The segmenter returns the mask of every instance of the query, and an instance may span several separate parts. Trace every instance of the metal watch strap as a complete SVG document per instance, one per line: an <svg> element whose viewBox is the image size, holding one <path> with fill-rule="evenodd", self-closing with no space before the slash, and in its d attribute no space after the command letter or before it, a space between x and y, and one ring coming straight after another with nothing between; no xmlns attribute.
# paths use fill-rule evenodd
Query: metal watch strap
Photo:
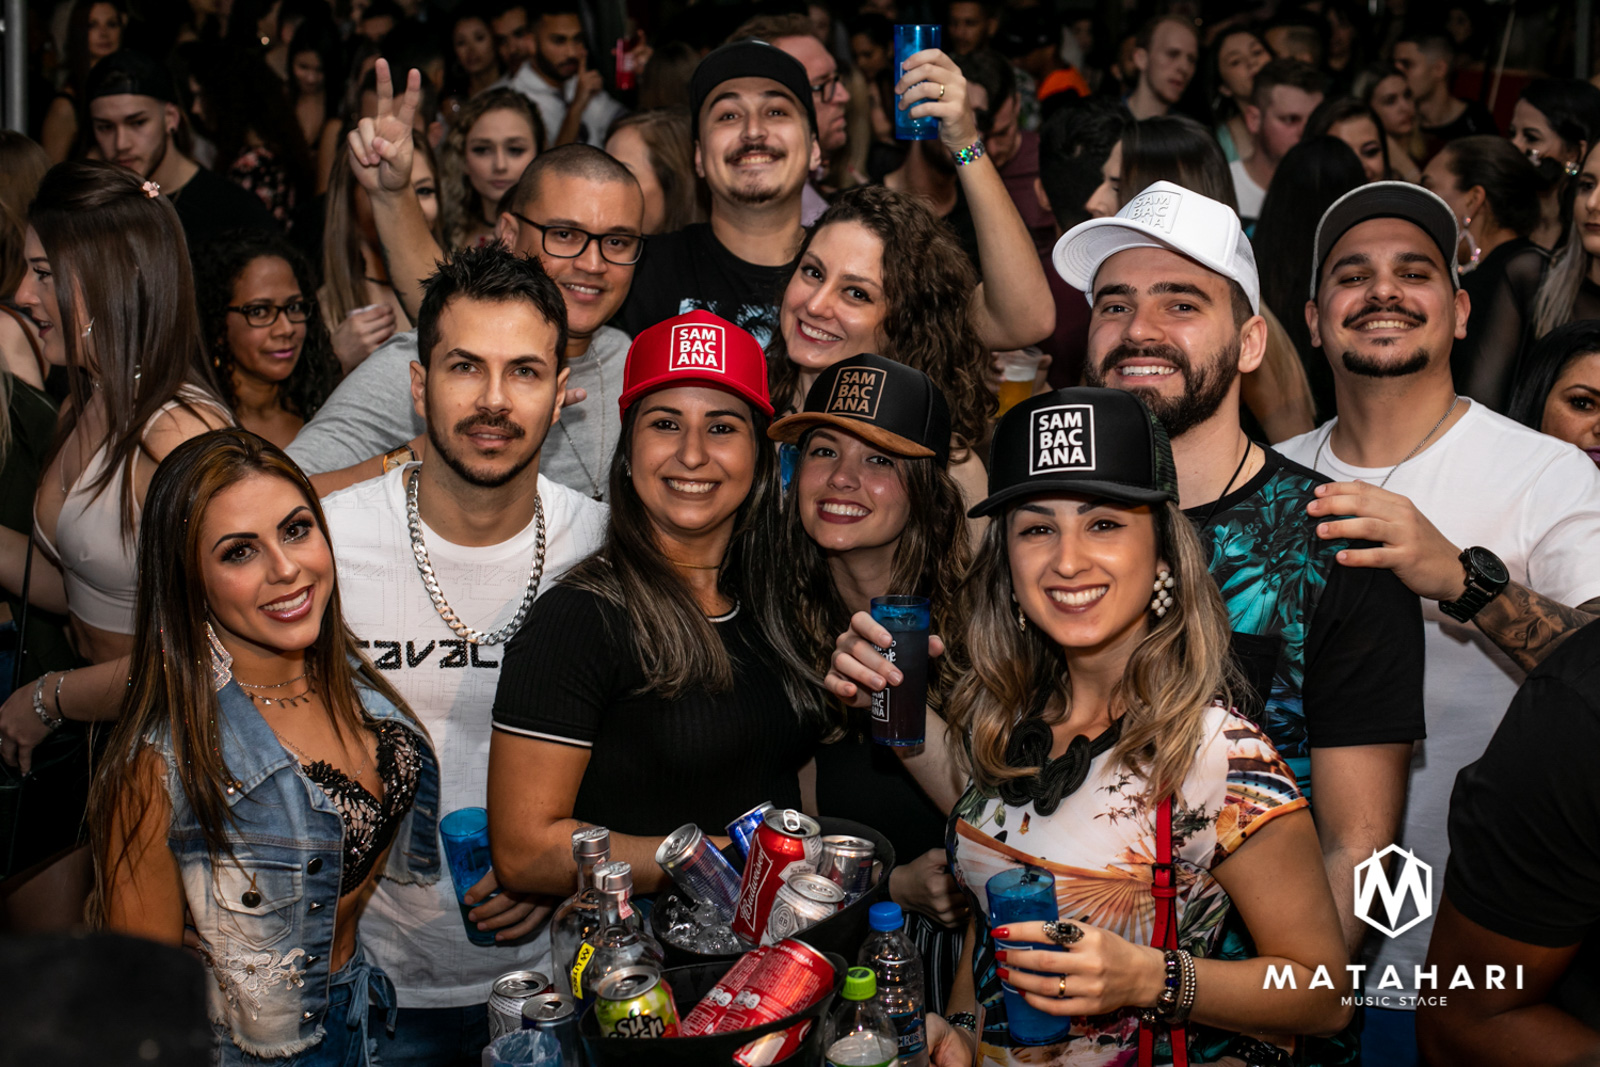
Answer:
<svg viewBox="0 0 1600 1067"><path fill-rule="evenodd" d="M1473 547L1462 551L1459 557L1466 573L1465 592L1453 601L1439 601L1439 607L1443 613L1462 623L1470 622L1479 611L1499 595L1505 586L1491 590L1480 583L1478 571L1472 559Z"/></svg>

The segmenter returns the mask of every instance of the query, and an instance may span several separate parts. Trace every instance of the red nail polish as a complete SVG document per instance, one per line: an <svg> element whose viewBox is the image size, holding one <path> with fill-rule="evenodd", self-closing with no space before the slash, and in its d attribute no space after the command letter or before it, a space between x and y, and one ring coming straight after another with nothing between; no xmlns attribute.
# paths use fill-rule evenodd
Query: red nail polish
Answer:
<svg viewBox="0 0 1600 1067"><path fill-rule="evenodd" d="M994 954L997 962L1004 963L1007 958L1007 950L997 950Z"/></svg>
<svg viewBox="0 0 1600 1067"><path fill-rule="evenodd" d="M1010 976L1008 969L1001 967L997 969L997 976L1002 981L1008 981Z"/></svg>
<svg viewBox="0 0 1600 1067"><path fill-rule="evenodd" d="M1010 936L1009 927L1004 926L994 929L991 934L996 938L1004 939Z"/></svg>

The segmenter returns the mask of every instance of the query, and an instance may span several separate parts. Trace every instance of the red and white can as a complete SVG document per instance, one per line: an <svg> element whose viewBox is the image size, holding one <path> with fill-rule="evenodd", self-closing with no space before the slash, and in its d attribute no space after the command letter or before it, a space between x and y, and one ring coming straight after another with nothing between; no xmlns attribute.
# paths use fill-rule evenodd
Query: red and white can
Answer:
<svg viewBox="0 0 1600 1067"><path fill-rule="evenodd" d="M737 1031L781 1019L813 1005L833 987L834 969L826 956L802 942L790 939L755 950L743 956L681 1022L680 1031L683 1037Z"/></svg>
<svg viewBox="0 0 1600 1067"><path fill-rule="evenodd" d="M734 932L752 944L759 943L765 931L772 904L779 888L793 873L815 872L821 853L821 828L817 820L794 809L776 809L767 813L753 840L742 877L737 910L730 925Z"/></svg>

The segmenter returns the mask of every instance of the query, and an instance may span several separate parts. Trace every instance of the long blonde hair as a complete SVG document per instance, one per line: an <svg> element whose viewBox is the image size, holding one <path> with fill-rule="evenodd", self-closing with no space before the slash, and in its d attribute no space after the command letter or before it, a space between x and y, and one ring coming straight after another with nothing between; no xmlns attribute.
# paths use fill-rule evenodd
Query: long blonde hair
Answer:
<svg viewBox="0 0 1600 1067"><path fill-rule="evenodd" d="M1209 572L1198 536L1175 502L1152 505L1158 556L1172 566L1174 606L1161 618L1153 618L1147 635L1133 650L1112 696L1113 711L1120 709L1121 734L1112 753L1112 760L1146 782L1146 796L1154 803L1177 794L1200 745L1206 711L1219 697L1227 702L1239 687L1229 655L1230 626L1222 601ZM963 743L954 746L980 788L992 791L1005 781L1037 774L1041 768L1012 766L1006 758L1013 732L1027 718L1040 717L1055 724L1070 714L1072 694L1070 673L1061 650L1033 624L1019 631L1008 554L1009 511L989 524L962 591L969 670L957 683L947 703L947 726Z"/></svg>

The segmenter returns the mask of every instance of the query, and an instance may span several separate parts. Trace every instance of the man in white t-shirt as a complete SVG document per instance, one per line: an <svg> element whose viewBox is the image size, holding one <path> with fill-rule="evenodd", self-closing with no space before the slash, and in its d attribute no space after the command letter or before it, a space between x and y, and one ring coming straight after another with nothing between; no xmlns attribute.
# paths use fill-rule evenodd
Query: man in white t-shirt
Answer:
<svg viewBox="0 0 1600 1067"><path fill-rule="evenodd" d="M1269 186L1281 160L1302 138L1307 120L1324 99L1325 85L1323 77L1314 67L1295 59L1277 59L1268 63L1256 74L1250 98L1242 102L1243 117L1256 145L1256 151L1249 160L1236 160L1230 164L1239 216L1248 224L1259 218Z"/></svg>
<svg viewBox="0 0 1600 1067"><path fill-rule="evenodd" d="M1278 446L1285 455L1334 478L1307 508L1316 517L1354 516L1322 523L1318 534L1379 542L1379 547L1341 552L1345 565L1389 568L1425 601L1427 738L1415 748L1406 810L1398 843L1442 878L1449 850L1445 819L1457 771L1480 757L1526 671L1600 609L1600 474L1586 455L1563 441L1537 433L1455 394L1449 364L1452 341L1466 336L1470 304L1455 275L1456 219L1444 202L1428 191L1400 181L1363 185L1331 206L1318 227L1308 325L1332 365L1340 418ZM1433 989L1412 970L1424 962L1433 923L1430 917L1395 937L1377 938L1362 994L1383 997L1387 968L1395 968L1388 1006L1369 1007L1363 1053L1368 1062L1416 1063L1409 997L1446 990L1448 976ZM1399 867L1411 861L1391 855L1390 882L1401 884ZM1375 918L1388 919L1374 902Z"/></svg>
<svg viewBox="0 0 1600 1067"><path fill-rule="evenodd" d="M508 3L492 20L496 39L512 43L502 52L512 73L495 84L522 92L539 111L549 148L577 142L603 149L611 124L627 110L605 91L600 71L589 67L581 17L576 0L546 0L535 10L530 4Z"/></svg>
<svg viewBox="0 0 1600 1067"><path fill-rule="evenodd" d="M456 809L485 806L492 705L498 684L501 647L519 626L535 596L601 543L605 506L539 475L539 451L558 417L565 383L566 310L560 290L535 261L496 246L457 253L428 281L418 318L418 362L411 366L413 402L428 426L420 463L405 463L324 500L338 570L344 619L429 731L441 768L440 817ZM385 1065L475 1064L489 1039L485 1006L493 979L511 969L548 967L548 901L508 891L489 898L498 887L491 871L469 894L471 922L496 933L499 945L472 945L449 878L427 887L382 883L363 914L361 933L366 949L394 982L399 1008L397 1028L387 1031L385 1009L375 1007L372 1027Z"/></svg>

